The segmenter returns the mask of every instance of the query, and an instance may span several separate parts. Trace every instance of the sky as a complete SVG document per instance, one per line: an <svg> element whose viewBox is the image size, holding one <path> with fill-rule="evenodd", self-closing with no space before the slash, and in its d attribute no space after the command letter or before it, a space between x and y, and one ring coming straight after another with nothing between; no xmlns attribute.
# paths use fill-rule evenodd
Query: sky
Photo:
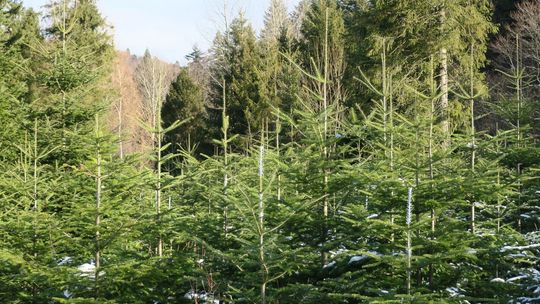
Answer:
<svg viewBox="0 0 540 304"><path fill-rule="evenodd" d="M147 48L152 54L172 63L179 61L182 65L186 62L185 55L189 54L195 45L204 51L209 48L216 32L224 27L224 20L223 15L227 15L229 19L240 11L244 11L246 16L258 32L262 27L265 12L271 0L97 0L99 8L109 24L113 26L114 39L116 48L120 50L125 50L129 48L132 54L142 55ZM23 0L24 5L39 10L49 0ZM299 0L284 0L290 10L296 6Z"/></svg>

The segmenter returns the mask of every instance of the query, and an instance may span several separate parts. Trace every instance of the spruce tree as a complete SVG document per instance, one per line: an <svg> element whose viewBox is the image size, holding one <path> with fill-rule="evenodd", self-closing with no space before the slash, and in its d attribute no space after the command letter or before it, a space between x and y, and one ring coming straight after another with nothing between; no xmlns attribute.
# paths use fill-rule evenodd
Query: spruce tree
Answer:
<svg viewBox="0 0 540 304"><path fill-rule="evenodd" d="M164 141L171 144L171 150L174 153L181 150L196 151L199 144L207 139L205 133L207 118L206 111L202 89L192 80L186 69L182 69L176 78L172 83L164 103L162 113L162 117L163 124L167 126L172 124L175 120L187 120L188 122L167 134Z"/></svg>
<svg viewBox="0 0 540 304"><path fill-rule="evenodd" d="M259 51L256 41L255 33L243 14L239 14L232 22L229 28L223 34L218 34L214 43L214 55L217 59L212 72L214 79L213 100L210 114L214 125L221 126L221 116L220 111L222 87L222 78L226 83L227 114L231 117L230 124L231 133L242 135L244 144L248 144L259 129L261 124L259 122L268 108L261 99L260 87L261 83L257 70L259 66Z"/></svg>

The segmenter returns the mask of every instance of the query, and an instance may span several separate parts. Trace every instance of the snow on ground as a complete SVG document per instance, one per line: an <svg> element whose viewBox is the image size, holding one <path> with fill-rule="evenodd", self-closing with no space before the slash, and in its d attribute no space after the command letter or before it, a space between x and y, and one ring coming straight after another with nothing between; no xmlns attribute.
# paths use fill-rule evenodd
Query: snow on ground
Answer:
<svg viewBox="0 0 540 304"><path fill-rule="evenodd" d="M517 299L515 300L517 301L513 301L510 303L521 304L536 303L540 303L540 297L533 298L527 297L521 297Z"/></svg>
<svg viewBox="0 0 540 304"><path fill-rule="evenodd" d="M522 275L518 276L511 278L505 281L508 282L512 282L517 281L523 279L525 279L529 277L528 275Z"/></svg>
<svg viewBox="0 0 540 304"><path fill-rule="evenodd" d="M65 257L64 257L59 261L57 263L58 266L64 266L72 262L73 259L71 257L67 256Z"/></svg>
<svg viewBox="0 0 540 304"><path fill-rule="evenodd" d="M531 249L540 248L540 244L529 244L531 245L519 246L506 246L502 247L501 252L504 252L512 250L526 250Z"/></svg>
<svg viewBox="0 0 540 304"><path fill-rule="evenodd" d="M445 290L449 293L450 297L461 297L465 296L463 294L465 291L462 289L457 287L449 287Z"/></svg>
<svg viewBox="0 0 540 304"><path fill-rule="evenodd" d="M93 277L95 272L95 265L93 261L89 263L85 263L77 267L79 271L83 277Z"/></svg>
<svg viewBox="0 0 540 304"><path fill-rule="evenodd" d="M221 302L220 301L214 298L214 296L203 291L201 292L194 292L193 290L189 290L184 296L184 298L191 300L202 300L202 303L211 304L218 304Z"/></svg>
<svg viewBox="0 0 540 304"><path fill-rule="evenodd" d="M94 279L96 268L94 261L90 261L92 262L82 264L77 267L78 271L79 270L81 278L82 277L87 277L93 279ZM106 275L104 271L100 271L99 273L99 277L100 276Z"/></svg>

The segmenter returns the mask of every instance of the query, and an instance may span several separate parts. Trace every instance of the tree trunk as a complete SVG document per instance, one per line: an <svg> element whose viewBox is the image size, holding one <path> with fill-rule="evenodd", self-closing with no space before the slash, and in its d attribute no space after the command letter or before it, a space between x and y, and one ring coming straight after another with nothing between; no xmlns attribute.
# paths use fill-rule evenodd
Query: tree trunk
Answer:
<svg viewBox="0 0 540 304"><path fill-rule="evenodd" d="M441 96L440 101L440 106L443 120L442 123L442 130L444 135L448 137L449 135L450 128L448 112L448 94L449 90L448 85L448 57L447 50L444 46L440 50L440 84L439 84ZM446 13L443 7L440 14L440 18L441 26L443 27L446 21Z"/></svg>
<svg viewBox="0 0 540 304"><path fill-rule="evenodd" d="M119 99L118 112L118 132L119 146L119 150L120 158L123 159L124 157L123 138L122 139L123 123L122 117L123 105L123 99L121 98Z"/></svg>
<svg viewBox="0 0 540 304"><path fill-rule="evenodd" d="M407 235L407 287L407 294L410 295L411 293L411 267L412 251L411 230L410 225L411 227L412 213L412 193L413 189L409 187L408 192L407 209L406 213Z"/></svg>
<svg viewBox="0 0 540 304"><path fill-rule="evenodd" d="M431 182L430 185L431 190L433 193L434 168L433 163L433 137L434 133L435 111L435 96L437 95L437 91L435 85L435 75L434 60L432 55L431 60L431 78L430 76L431 84L431 96L430 118L428 147L429 169L429 178ZM435 237L436 217L435 209L432 207L430 212L431 228L431 233L430 240L433 241ZM434 269L433 264L429 264L429 285L432 290L433 288L434 280Z"/></svg>
<svg viewBox="0 0 540 304"><path fill-rule="evenodd" d="M327 86L328 78L328 20L329 16L327 7L325 18L325 31L324 54L324 72L323 95L324 126L323 135L323 157L326 163L328 159L327 134L328 130L328 116L327 112L328 102L328 84ZM325 167L323 181L324 185L323 214L323 222L324 220L322 235L322 241L321 258L323 266L327 264L327 253L324 247L328 237L328 219L329 211L328 190L328 171Z"/></svg>
<svg viewBox="0 0 540 304"><path fill-rule="evenodd" d="M474 54L474 45L471 45L471 55L470 78L470 90L469 94L470 100L470 111L471 119L470 123L471 133L471 171L474 175L475 169L476 147L475 131L474 100L474 68L473 64ZM475 218L476 214L475 205L475 200L473 196L472 200L471 211L471 232L474 236L476 227Z"/></svg>
<svg viewBox="0 0 540 304"><path fill-rule="evenodd" d="M261 304L266 304L266 286L268 279L268 269L266 265L265 258L265 250L264 243L265 229L264 222L265 214L265 210L263 196L263 187L264 165L264 140L261 140L261 143L259 155L259 190L258 195L259 199L258 206L258 214L259 246L259 254L261 277L261 285L260 290Z"/></svg>
<svg viewBox="0 0 540 304"><path fill-rule="evenodd" d="M99 124L98 117L96 114L96 132L97 148L96 157L97 165L96 184L95 205L96 209L95 226L96 231L95 236L95 272L94 276L95 284L95 298L99 299L100 295L99 284L99 274L101 265L100 261L101 257L101 249L100 228L101 214L100 216L101 200L102 178L102 173L101 152L99 138Z"/></svg>
<svg viewBox="0 0 540 304"><path fill-rule="evenodd" d="M161 179L162 171L162 146L163 130L161 124L161 111L162 93L160 88L156 92L156 108L155 123L155 127L157 131L157 170L156 193L156 199L157 219L159 232L158 243L158 247L157 249L159 258L163 256L163 240L161 230L161 191L162 183ZM159 73L159 83L163 82L162 76L163 77L162 73Z"/></svg>

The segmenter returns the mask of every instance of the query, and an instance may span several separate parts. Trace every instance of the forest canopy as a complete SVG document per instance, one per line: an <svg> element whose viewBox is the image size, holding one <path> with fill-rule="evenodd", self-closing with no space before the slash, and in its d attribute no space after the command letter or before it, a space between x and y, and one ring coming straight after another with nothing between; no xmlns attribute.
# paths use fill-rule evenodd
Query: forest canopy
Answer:
<svg viewBox="0 0 540 304"><path fill-rule="evenodd" d="M291 13L283 0L269 0L262 31L256 31L242 11L224 23L207 51L194 47L185 65L165 62L147 50L141 57L115 48L109 26L94 0L52 0L41 15L18 0L0 0L0 223L0 303L10 303L540 303L540 0L301 0Z"/></svg>

